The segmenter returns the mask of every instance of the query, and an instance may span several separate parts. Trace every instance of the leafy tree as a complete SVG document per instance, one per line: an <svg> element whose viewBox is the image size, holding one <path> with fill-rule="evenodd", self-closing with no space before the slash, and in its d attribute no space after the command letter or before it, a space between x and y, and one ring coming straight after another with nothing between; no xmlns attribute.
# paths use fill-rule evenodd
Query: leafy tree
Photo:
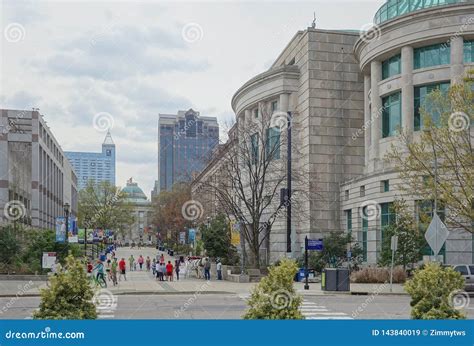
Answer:
<svg viewBox="0 0 474 346"><path fill-rule="evenodd" d="M97 314L96 307L92 301L94 292L90 285L86 275L84 265L71 255L66 258L65 270L51 277L49 281L49 287L41 290L41 300L39 308L32 316L36 319L97 319Z"/></svg>
<svg viewBox="0 0 474 346"><path fill-rule="evenodd" d="M230 225L225 214L220 214L209 222L209 226L205 225L205 224L201 226L201 232L205 250L210 257L220 258L224 264L230 264L235 265L238 261L237 249L231 244Z"/></svg>
<svg viewBox="0 0 474 346"><path fill-rule="evenodd" d="M171 239L168 240L175 244L179 244L179 233L193 226L193 223L198 218L201 211L197 210L196 219L194 220L194 214L187 218L183 214L183 206L192 200L190 186L184 183L173 184L171 191L162 191L153 201L153 222L158 225L158 229L161 233L164 240L169 230L171 233Z"/></svg>
<svg viewBox="0 0 474 346"><path fill-rule="evenodd" d="M384 231L384 237L379 261L379 265L383 266L387 266L391 264L392 255L391 246L391 237L395 235L398 236L398 245L397 250L394 255L394 265L402 265L404 269L410 264L414 264L420 260L422 256L422 250L426 242L423 235L414 218L407 210L407 206L403 200L399 201L395 201L392 206L392 211L396 216L396 222L389 225Z"/></svg>
<svg viewBox="0 0 474 346"><path fill-rule="evenodd" d="M8 225L0 228L0 261L5 264L9 265L13 264L18 257L21 248L19 243L16 238L15 232L12 225Z"/></svg>
<svg viewBox="0 0 474 346"><path fill-rule="evenodd" d="M303 299L296 293L293 287L293 280L298 270L296 262L288 259L282 259L279 265L270 268L268 276L264 277L261 281L253 290L250 298L248 302L249 308L243 317L246 319L304 319L299 309Z"/></svg>
<svg viewBox="0 0 474 346"><path fill-rule="evenodd" d="M110 229L124 232L123 231L134 222L133 212L133 208L130 204L126 202L126 194L117 187L112 185L109 181L104 181L97 184L90 180L86 187L80 191L79 195L78 216L78 220L80 227L103 229Z"/></svg>
<svg viewBox="0 0 474 346"><path fill-rule="evenodd" d="M362 250L358 244L352 244L352 235L350 233L332 232L323 238L323 251L309 251L308 256L308 264L309 268L321 272L326 267L337 267L347 261L347 250L350 243L351 245L351 257L356 264L361 263L362 254ZM304 266L304 254L299 260L299 265Z"/></svg>
<svg viewBox="0 0 474 346"><path fill-rule="evenodd" d="M446 222L452 226L461 228L468 232L473 232L474 218L473 198L474 194L474 160L472 124L474 120L474 95L473 80L474 70L471 70L463 82L452 85L448 92L433 91L425 99L425 106L421 108L423 123L421 132L418 138L407 131L400 131L401 145L393 145L386 158L398 169L402 184L398 184L400 189L412 195L414 191L422 200L431 201L436 197L447 207ZM437 164L437 184L435 184L435 160Z"/></svg>
<svg viewBox="0 0 474 346"><path fill-rule="evenodd" d="M405 284L405 290L410 294L412 299L410 304L412 308L411 315L413 319L462 319L466 318L464 314L453 306L453 295L464 288L464 278L450 267L444 268L436 263L429 263L422 269L416 270L414 277Z"/></svg>

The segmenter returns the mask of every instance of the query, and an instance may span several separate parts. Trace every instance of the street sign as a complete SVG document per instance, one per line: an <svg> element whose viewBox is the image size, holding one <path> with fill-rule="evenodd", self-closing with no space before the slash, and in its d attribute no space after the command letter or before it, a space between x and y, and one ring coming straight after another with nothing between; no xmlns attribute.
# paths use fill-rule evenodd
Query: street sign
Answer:
<svg viewBox="0 0 474 346"><path fill-rule="evenodd" d="M398 245L398 236L394 235L391 238L391 250L393 251L397 251Z"/></svg>
<svg viewBox="0 0 474 346"><path fill-rule="evenodd" d="M308 239L307 242L307 250L311 250L322 251L323 249L323 240L321 239Z"/></svg>
<svg viewBox="0 0 474 346"><path fill-rule="evenodd" d="M433 251L435 257L437 256L443 245L449 236L449 232L447 228L444 224L439 217L436 212L435 212L432 220L425 234L425 238Z"/></svg>
<svg viewBox="0 0 474 346"><path fill-rule="evenodd" d="M51 269L54 264L55 264L56 260L56 252L43 252L42 261L42 268L45 269Z"/></svg>

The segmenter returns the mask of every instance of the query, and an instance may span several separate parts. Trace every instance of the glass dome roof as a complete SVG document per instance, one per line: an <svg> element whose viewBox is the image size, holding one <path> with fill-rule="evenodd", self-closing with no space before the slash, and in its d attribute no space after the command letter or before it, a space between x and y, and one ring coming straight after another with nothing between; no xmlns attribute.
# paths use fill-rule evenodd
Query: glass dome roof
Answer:
<svg viewBox="0 0 474 346"><path fill-rule="evenodd" d="M473 2L473 0L388 0L376 13L374 19L374 24L379 24L405 14L433 7L449 5L453 4L462 3Z"/></svg>

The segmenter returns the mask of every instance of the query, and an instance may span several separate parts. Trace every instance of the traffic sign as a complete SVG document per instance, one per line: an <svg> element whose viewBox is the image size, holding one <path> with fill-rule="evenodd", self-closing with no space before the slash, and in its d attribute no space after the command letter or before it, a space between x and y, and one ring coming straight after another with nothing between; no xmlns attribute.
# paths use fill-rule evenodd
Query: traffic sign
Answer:
<svg viewBox="0 0 474 346"><path fill-rule="evenodd" d="M398 236L394 235L391 238L391 250L393 251L397 251L398 245Z"/></svg>
<svg viewBox="0 0 474 346"><path fill-rule="evenodd" d="M307 250L311 250L322 251L323 249L323 240L321 239L307 239Z"/></svg>
<svg viewBox="0 0 474 346"><path fill-rule="evenodd" d="M436 212L435 212L432 220L425 234L425 238L433 251L435 257L437 256L443 245L449 236L449 232L447 228L444 224L439 217Z"/></svg>

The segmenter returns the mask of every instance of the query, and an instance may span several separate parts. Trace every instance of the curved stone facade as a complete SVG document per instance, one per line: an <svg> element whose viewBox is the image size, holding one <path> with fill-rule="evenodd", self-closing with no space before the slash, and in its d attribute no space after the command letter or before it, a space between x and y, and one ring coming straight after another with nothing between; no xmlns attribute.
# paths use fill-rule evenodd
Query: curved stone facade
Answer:
<svg viewBox="0 0 474 346"><path fill-rule="evenodd" d="M474 68L473 60L464 61L465 43L474 40L474 2L467 1L422 9L397 16L374 27L371 35L363 36L354 45L354 53L359 62L364 81L364 122L367 126L364 134L365 156L365 167L363 175L341 185L340 196L342 209L341 228L346 229L349 222L352 229L367 250L367 263L375 263L381 246L380 217L370 221L364 227L367 234L363 234L360 208L368 201L379 206L392 201L401 194L396 189L398 177L384 159L392 144L397 142L397 135L384 135L383 113L389 101L383 102L396 93L400 96L400 109L401 127L416 138L420 134L415 128L415 91L427 85L443 83L455 84L461 81L467 70ZM469 263L473 262L472 236L453 230L446 244L445 261L449 263ZM423 49L440 53L423 66ZM384 76L383 64L390 65L390 59L395 59L393 64L395 73ZM416 204L410 196L403 196L414 209ZM438 58L442 63L432 63ZM391 186L388 191L385 184ZM399 58L399 66L395 63Z"/></svg>

